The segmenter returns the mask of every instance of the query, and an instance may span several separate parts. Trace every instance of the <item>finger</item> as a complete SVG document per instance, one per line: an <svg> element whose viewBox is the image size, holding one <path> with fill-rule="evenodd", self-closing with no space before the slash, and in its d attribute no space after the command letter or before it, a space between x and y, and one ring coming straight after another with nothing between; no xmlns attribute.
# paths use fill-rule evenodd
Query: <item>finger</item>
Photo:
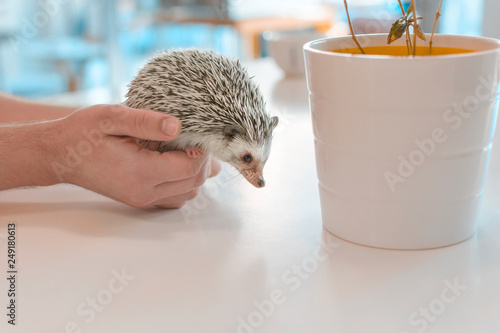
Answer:
<svg viewBox="0 0 500 333"><path fill-rule="evenodd" d="M197 176L201 173L205 171L208 156L204 156L200 158L193 159L186 156L185 152L181 151L172 151L161 153L149 151L144 149L139 152L142 156L138 162L142 166L139 168L145 177L155 177L154 185L158 185L163 183L192 178Z"/></svg>
<svg viewBox="0 0 500 333"><path fill-rule="evenodd" d="M195 187L191 190L185 193L180 194L175 196L169 196L159 200L155 201L152 205L159 208L173 209L177 209L183 207L187 201L195 199L199 193L199 187L201 187L205 181L207 176L211 177L214 176L220 172L220 163L216 159L212 158L208 161L207 160L206 172L200 172L195 183ZM200 176L203 174L203 177Z"/></svg>
<svg viewBox="0 0 500 333"><path fill-rule="evenodd" d="M199 172L196 176L189 178L177 181L171 182L166 182L156 185L153 190L152 196L155 198L162 198L175 197L176 195L180 195L191 192L197 188L201 187L205 182L206 176L204 172Z"/></svg>
<svg viewBox="0 0 500 333"><path fill-rule="evenodd" d="M167 141L175 139L180 134L181 126L180 120L167 114L150 110L136 109L131 108L121 105L105 105L102 114L101 122L106 124L105 129L106 134L135 137L142 139L158 141Z"/></svg>

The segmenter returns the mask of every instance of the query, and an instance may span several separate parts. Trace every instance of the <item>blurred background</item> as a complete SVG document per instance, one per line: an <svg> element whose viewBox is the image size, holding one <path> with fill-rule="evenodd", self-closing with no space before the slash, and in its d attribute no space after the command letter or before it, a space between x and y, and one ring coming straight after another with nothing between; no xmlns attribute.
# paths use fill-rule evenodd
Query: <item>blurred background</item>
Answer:
<svg viewBox="0 0 500 333"><path fill-rule="evenodd" d="M32 98L58 95L70 92L95 91L104 88L119 97L120 91L149 57L162 49L192 47L216 50L221 53L247 61L268 57L264 33L268 31L315 31L332 35L347 34L346 17L343 6L343 0L87 0L0 0L0 91ZM443 13L438 29L442 33L477 35L500 37L500 27L493 16L500 11L500 0L444 0ZM348 0L356 32L386 32L400 11L396 0ZM431 21L423 23L425 32L430 32L438 0L416 0L422 15Z"/></svg>

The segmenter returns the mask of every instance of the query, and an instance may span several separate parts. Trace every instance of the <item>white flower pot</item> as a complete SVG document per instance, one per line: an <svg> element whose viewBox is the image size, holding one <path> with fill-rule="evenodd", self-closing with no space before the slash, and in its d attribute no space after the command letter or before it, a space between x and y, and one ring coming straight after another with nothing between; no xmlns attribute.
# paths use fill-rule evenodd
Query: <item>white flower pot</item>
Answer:
<svg viewBox="0 0 500 333"><path fill-rule="evenodd" d="M497 114L499 82L500 41L485 38L447 35L434 35L434 45L470 49L478 51L473 53L416 58L343 54L328 52L335 49L355 46L349 36L323 39L304 44L307 80L315 140L316 158L323 224L326 229L341 238L368 246L396 249L422 249L440 247L460 242L474 235L477 228L478 209L483 190ZM371 46L386 45L387 34L359 36L363 43ZM403 37L395 44L406 45Z"/></svg>

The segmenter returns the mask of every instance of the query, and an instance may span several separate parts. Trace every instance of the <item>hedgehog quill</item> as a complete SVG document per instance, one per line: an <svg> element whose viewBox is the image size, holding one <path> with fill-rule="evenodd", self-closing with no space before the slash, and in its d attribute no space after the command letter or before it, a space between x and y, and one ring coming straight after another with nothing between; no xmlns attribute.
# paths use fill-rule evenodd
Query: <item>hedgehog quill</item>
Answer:
<svg viewBox="0 0 500 333"><path fill-rule="evenodd" d="M183 149L189 157L196 158L208 153L222 161L230 163L252 184L257 187L265 187L263 169L270 153L273 129L278 125L278 117L270 117L265 108L265 102L258 87L249 76L246 70L239 61L221 55L212 51L204 51L193 49L163 51L151 59L130 83L125 105L134 108L147 109L172 115L180 119L182 126L181 134L174 140L162 142L137 139L142 148L163 152Z"/></svg>

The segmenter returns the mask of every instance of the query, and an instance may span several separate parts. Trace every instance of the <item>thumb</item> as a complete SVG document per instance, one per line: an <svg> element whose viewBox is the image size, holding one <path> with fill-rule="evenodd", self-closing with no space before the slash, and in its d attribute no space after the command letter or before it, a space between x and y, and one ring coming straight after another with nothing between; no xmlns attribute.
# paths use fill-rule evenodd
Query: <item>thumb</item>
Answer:
<svg viewBox="0 0 500 333"><path fill-rule="evenodd" d="M107 121L108 123L106 134L125 136L129 136L147 140L162 141L167 141L175 139L179 135L181 128L181 123L179 119L164 113L148 110L131 108L121 105L106 105L109 109L104 112L102 121Z"/></svg>

